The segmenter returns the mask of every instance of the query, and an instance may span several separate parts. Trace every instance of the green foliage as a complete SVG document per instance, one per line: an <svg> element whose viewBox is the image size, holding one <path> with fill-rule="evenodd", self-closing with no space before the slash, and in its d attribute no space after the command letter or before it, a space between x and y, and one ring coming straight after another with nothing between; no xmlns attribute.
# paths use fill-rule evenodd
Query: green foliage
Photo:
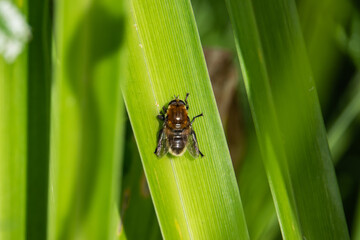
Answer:
<svg viewBox="0 0 360 240"><path fill-rule="evenodd" d="M360 207L358 182L360 89L359 78L360 43L359 38L359 5L354 1L318 0L284 0L228 0L224 1L208 0L165 1L155 0L103 1L97 0L53 1L35 0L31 2L0 0L0 239L277 239L282 235L284 239L348 239L350 229L352 238L359 239ZM233 169L228 148L233 146L231 134L226 139L213 92L219 85L211 86L202 48L222 47L236 56L238 50L242 76L239 76L241 109L233 106L226 117L225 132L241 128L246 138L241 159L232 159L235 164ZM181 158L168 155L161 158L155 157L154 150L162 123L155 116L176 94L183 100L188 91L189 118L201 113L205 115L193 123L200 149L206 156L195 159L187 152ZM244 116L242 125L232 116ZM125 105L130 121L125 121ZM216 97L220 106L223 99Z"/></svg>
<svg viewBox="0 0 360 240"><path fill-rule="evenodd" d="M32 37L34 40L29 43L28 52L28 69L27 76L28 82L27 111L28 128L27 143L27 170L26 213L26 237L29 239L46 239L47 233L47 220L49 164L50 140L50 93L52 65L51 60L51 40L52 22L50 14L50 5L48 1L40 0L36 0L29 5L28 14L29 23L32 27ZM43 6L41 9L37 6Z"/></svg>
<svg viewBox="0 0 360 240"><path fill-rule="evenodd" d="M206 239L210 237L217 238L247 238L247 231L244 220L240 198L225 138L207 72L194 20L189 2L132 1L131 9L132 15L128 35L130 76L124 85L123 92L127 108L141 157L162 232L164 238L186 238ZM189 101L190 108L189 113L191 117L203 112L205 117L196 120L193 127L197 133L200 150L206 155L202 158L194 159L187 153L182 157L175 158L168 155L160 159L153 154L156 144L156 137L159 126L156 116L159 112L162 106L169 102L173 96L179 94L181 98L185 97L186 92L190 92Z"/></svg>
<svg viewBox="0 0 360 240"><path fill-rule="evenodd" d="M0 239L23 239L25 235L26 176L27 140L26 95L27 86L26 83L26 53L22 53L12 65L8 64L2 59L0 59L0 130L0 227Z"/></svg>
<svg viewBox="0 0 360 240"><path fill-rule="evenodd" d="M8 63L9 59L5 55L3 59L0 55L0 239L24 239L26 232L25 226L26 198L26 185L27 145L27 82L27 55L26 50L15 59L10 58L13 63ZM6 25L0 24L0 37L3 37ZM24 5L17 3L17 8L18 6L24 14L26 8ZM0 13L0 22L8 19L1 19L2 17ZM4 45L0 46L0 53L4 53L1 49ZM3 7L5 2L0 2Z"/></svg>
<svg viewBox="0 0 360 240"><path fill-rule="evenodd" d="M297 239L307 238L322 239L334 238L347 239L348 235L344 215L329 151L316 92L305 49L295 9L294 2L276 1L269 2L255 1L245 1L239 2L228 0L229 11L234 28L240 61L246 88L265 167L272 192L282 232L284 238Z"/></svg>
<svg viewBox="0 0 360 240"><path fill-rule="evenodd" d="M122 121L123 107L121 103L120 84L121 75L124 71L124 64L119 53L124 37L125 18L123 12L123 6L112 1L61 1L56 3L55 19L56 23L56 49L57 59L55 69L51 122L51 154L49 200L49 239L108 239L113 238L118 228L116 216L117 201L119 186L119 174L123 126ZM117 27L116 33L112 30Z"/></svg>
<svg viewBox="0 0 360 240"><path fill-rule="evenodd" d="M141 159L136 144L133 133L131 129L130 122L128 122L127 125L124 161L123 173L123 184L122 188L123 194L120 207L121 217L123 224L124 234L129 239L161 239L161 233L154 209L146 179L142 166Z"/></svg>

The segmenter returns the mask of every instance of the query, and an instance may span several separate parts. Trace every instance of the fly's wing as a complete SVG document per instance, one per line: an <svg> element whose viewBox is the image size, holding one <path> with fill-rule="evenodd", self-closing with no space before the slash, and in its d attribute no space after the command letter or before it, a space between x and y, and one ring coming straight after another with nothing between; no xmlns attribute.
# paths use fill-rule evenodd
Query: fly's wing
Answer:
<svg viewBox="0 0 360 240"><path fill-rule="evenodd" d="M203 155L200 151L198 147L198 145L195 132L192 130L191 129L191 133L188 139L187 145L187 149L191 155L195 158L199 157L199 155L203 156Z"/></svg>
<svg viewBox="0 0 360 240"><path fill-rule="evenodd" d="M154 153L159 157L161 158L163 156L167 153L169 149L168 148L167 139L166 135L164 131L164 129L161 129L158 136L158 144L156 148Z"/></svg>

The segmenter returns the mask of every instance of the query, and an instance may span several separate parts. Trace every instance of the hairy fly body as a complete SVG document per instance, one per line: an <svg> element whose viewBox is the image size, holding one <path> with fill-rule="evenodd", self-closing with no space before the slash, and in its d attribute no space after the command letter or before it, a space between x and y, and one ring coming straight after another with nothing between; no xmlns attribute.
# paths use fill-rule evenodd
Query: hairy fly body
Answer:
<svg viewBox="0 0 360 240"><path fill-rule="evenodd" d="M199 149L198 146L195 132L192 128L192 124L197 117L203 116L202 113L196 116L190 121L188 114L188 108L189 108L187 100L189 93L187 93L185 100L181 100L176 96L174 100L170 101L167 108L163 107L163 111L157 117L164 122L162 128L159 133L158 138L158 143L154 153L159 157L161 157L169 152L175 156L182 156L187 149L192 156L196 159L199 155L204 156Z"/></svg>

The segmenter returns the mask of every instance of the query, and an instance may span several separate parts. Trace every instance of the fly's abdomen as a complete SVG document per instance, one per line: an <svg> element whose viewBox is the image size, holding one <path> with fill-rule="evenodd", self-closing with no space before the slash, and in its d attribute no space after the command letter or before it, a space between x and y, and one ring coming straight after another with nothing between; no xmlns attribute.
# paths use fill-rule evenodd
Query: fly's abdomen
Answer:
<svg viewBox="0 0 360 240"><path fill-rule="evenodd" d="M174 131L172 135L169 138L170 152L171 150L172 154L180 156L181 155L184 153L186 145L186 135L185 137L182 133L182 131Z"/></svg>
<svg viewBox="0 0 360 240"><path fill-rule="evenodd" d="M175 135L173 141L173 148L176 149L183 149L185 146L183 139L184 138L180 135Z"/></svg>

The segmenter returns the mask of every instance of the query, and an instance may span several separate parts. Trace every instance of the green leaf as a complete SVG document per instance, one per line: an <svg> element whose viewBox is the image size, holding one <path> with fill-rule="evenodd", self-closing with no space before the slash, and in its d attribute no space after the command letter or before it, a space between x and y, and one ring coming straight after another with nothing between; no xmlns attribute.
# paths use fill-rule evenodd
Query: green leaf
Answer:
<svg viewBox="0 0 360 240"><path fill-rule="evenodd" d="M357 69L360 69L360 43L359 45L360 37L360 29L359 31L360 25L360 13L358 12L354 12L353 17L352 15L350 35L347 44L347 50L349 54L352 58L355 65L356 65Z"/></svg>
<svg viewBox="0 0 360 240"><path fill-rule="evenodd" d="M238 52L259 143L266 172L273 196L283 237L290 239L349 239L343 210L335 175L331 159L316 91L306 54L306 51L301 33L294 2L285 0L265 1L241 1L227 0L228 8L234 29Z"/></svg>
<svg viewBox="0 0 360 240"><path fill-rule="evenodd" d="M360 72L357 72L352 81L349 85L348 89L345 91L343 99L346 99L346 104L342 104L340 113L336 114L336 118L333 122L329 129L328 134L329 144L332 154L334 163L337 164L340 158L349 147L350 141L353 137L354 129L356 120L360 113Z"/></svg>
<svg viewBox="0 0 360 240"><path fill-rule="evenodd" d="M67 0L56 2L55 23L56 28L55 85L52 92L51 153L49 201L49 239L114 239L117 235L118 228L117 201L120 182L118 177L122 148L122 143L121 139L123 130L122 117L124 108L121 99L120 79L125 67L120 51L124 36L125 19L122 4L112 0L104 1L94 1L82 0L72 1Z"/></svg>
<svg viewBox="0 0 360 240"><path fill-rule="evenodd" d="M25 223L26 201L26 167L27 161L26 153L27 149L26 144L27 133L26 108L27 107L26 100L27 96L26 71L27 66L26 53L22 53L13 64L8 64L2 59L0 59L0 153L0 239L25 239Z"/></svg>
<svg viewBox="0 0 360 240"><path fill-rule="evenodd" d="M333 103L330 101L333 96L330 95L333 91L338 75L337 74L342 65L341 63L343 51L341 51L339 44L336 40L336 36L341 27L347 28L353 7L351 5L350 1L344 0L346 1L328 0L324 1L302 0L297 2L297 7L302 31L313 75L322 109L332 108L329 104Z"/></svg>
<svg viewBox="0 0 360 240"><path fill-rule="evenodd" d="M20 54L14 62L10 64L0 55L0 239L7 239L12 240L25 239L26 199L26 185L27 147L27 101L26 103L27 95L27 52ZM0 25L0 35L3 30ZM23 11L26 7L20 6Z"/></svg>
<svg viewBox="0 0 360 240"><path fill-rule="evenodd" d="M250 237L252 239L262 239L267 240L274 239L278 239L280 235L280 229L275 209L262 159L259 146L256 135L255 128L251 114L244 83L240 78L239 80L239 89L242 106L242 110L246 135L246 141L245 154L241 168L238 174L238 180L239 188L242 194L242 198L243 206Z"/></svg>
<svg viewBox="0 0 360 240"><path fill-rule="evenodd" d="M357 201L355 208L356 209L355 211L352 229L352 233L351 235L353 240L359 240L360 238L360 194L358 194ZM360 192L359 190L358 193Z"/></svg>
<svg viewBox="0 0 360 240"><path fill-rule="evenodd" d="M127 41L130 55L129 64L129 77L124 85L123 92L127 109L135 136L163 236L167 239L201 239L218 238L232 239L237 238L244 239L248 238L240 197L224 134L208 75L191 7L189 1L165 1L153 0L149 1L133 0L131 4L132 19L130 23ZM204 153L205 157L194 159L187 152L181 157L173 157L167 155L160 159L153 153L157 143L157 133L161 124L155 119L161 108L177 95L183 100L187 92L191 93L188 100L190 106L189 113L190 118L203 112L205 117L196 119L193 125L197 135L200 150Z"/></svg>
<svg viewBox="0 0 360 240"><path fill-rule="evenodd" d="M28 120L27 151L28 159L27 170L26 229L26 235L28 239L46 239L47 233L47 218L49 173L50 133L50 92L52 67L51 58L51 31L52 22L50 14L50 2L43 0L35 0L29 5L28 14L29 23L32 27L32 39L29 44L28 51L28 89L27 106L28 110L27 115Z"/></svg>
<svg viewBox="0 0 360 240"><path fill-rule="evenodd" d="M137 148L135 139L129 122L128 121L126 132L125 154L124 159L123 177L122 181L123 185L122 190L122 202L120 208L121 218L126 236L129 239L145 239L150 240L161 239L161 234L159 226L147 183L143 169L140 156Z"/></svg>
<svg viewBox="0 0 360 240"><path fill-rule="evenodd" d="M244 159L244 162L241 168L238 179L239 187L242 194L242 199L246 220L246 221L251 239L276 239L280 235L279 226L273 201L271 197L270 189L267 180L259 148L253 127L251 127L252 131L247 138L247 153Z"/></svg>

